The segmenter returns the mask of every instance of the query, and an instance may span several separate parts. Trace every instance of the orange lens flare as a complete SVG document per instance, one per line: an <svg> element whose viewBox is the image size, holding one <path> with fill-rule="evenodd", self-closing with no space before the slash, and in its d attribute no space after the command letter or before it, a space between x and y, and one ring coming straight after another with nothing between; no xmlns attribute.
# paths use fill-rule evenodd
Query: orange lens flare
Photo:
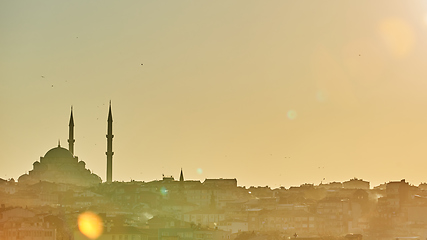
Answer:
<svg viewBox="0 0 427 240"><path fill-rule="evenodd" d="M91 239L96 239L102 234L103 230L103 223L100 217L96 214L92 212L85 212L81 214L80 214L78 218L78 227L81 233L87 237Z"/></svg>

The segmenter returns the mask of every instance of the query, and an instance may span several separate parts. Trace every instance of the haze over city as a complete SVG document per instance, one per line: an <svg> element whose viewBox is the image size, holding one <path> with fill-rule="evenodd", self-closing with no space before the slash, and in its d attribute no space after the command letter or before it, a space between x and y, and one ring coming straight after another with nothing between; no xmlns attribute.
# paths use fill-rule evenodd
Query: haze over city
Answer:
<svg viewBox="0 0 427 240"><path fill-rule="evenodd" d="M16 180L60 140L62 146L67 146L69 113L72 105L75 125L75 155L105 182L106 164L106 140L108 105L111 99L114 119L113 181L150 181L172 174L177 180L182 167L187 179L236 178L239 186L255 186L286 187L308 183L343 181L355 177L370 181L371 186L402 179L414 184L425 182L427 131L427 69L425 65L427 53L427 3L423 1L215 1L211 2L187 1L106 1L0 1L0 107L1 111L0 132L0 178Z"/></svg>

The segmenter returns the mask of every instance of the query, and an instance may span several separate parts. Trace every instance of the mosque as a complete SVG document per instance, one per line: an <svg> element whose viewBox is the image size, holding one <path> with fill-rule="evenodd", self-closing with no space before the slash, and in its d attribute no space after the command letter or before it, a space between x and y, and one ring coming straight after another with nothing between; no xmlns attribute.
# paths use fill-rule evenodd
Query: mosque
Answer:
<svg viewBox="0 0 427 240"><path fill-rule="evenodd" d="M29 184L34 184L43 181L58 183L72 184L79 186L89 186L98 184L102 182L101 178L86 168L86 163L83 161L79 161L77 156L74 155L74 128L73 111L71 108L71 112L69 124L69 130L68 149L62 147L58 141L58 146L49 150L40 160L33 163L33 169L27 174L21 175L18 179L18 183ZM112 121L111 102L110 102L108 119L107 144L107 182L111 183L112 179L112 157L114 153L112 151L112 140L114 136L112 133Z"/></svg>

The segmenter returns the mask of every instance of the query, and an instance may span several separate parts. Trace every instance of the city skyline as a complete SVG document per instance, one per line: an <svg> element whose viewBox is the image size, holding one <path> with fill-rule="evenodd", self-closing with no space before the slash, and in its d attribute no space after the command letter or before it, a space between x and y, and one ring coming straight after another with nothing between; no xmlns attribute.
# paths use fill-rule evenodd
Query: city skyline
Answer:
<svg viewBox="0 0 427 240"><path fill-rule="evenodd" d="M100 178L105 180L102 181L107 183L116 182L127 182L122 180L114 180L112 177L112 172L111 160L109 160L109 156L113 156L114 152L110 153L112 150L112 142L110 142L109 137L113 138L114 136L112 129L112 113L111 102L110 100L108 111L107 126L108 124L107 133L107 142L106 147L107 149L105 166L106 164L106 174L104 178ZM57 147L50 149L47 154L57 149L67 149L73 156L78 157L78 156L74 154L74 145L75 141L74 136L74 126L73 107L71 107L69 123L69 133L67 143L68 141L68 148L61 146L61 141L62 140L58 139ZM174 174L165 174L163 173L161 178L157 179L145 180L137 180L130 178L131 181L148 182L159 180L164 180L168 178L172 178L176 181L184 181L183 169L181 167L180 171L179 178ZM355 180L361 181L362 180L369 185L370 181L366 179L362 179L355 177L354 178L342 180L343 181L326 181L325 177L319 184L313 183L301 183L300 185L308 184L319 185L333 183L340 183L349 182ZM247 187L263 187L265 186L256 185L246 186L241 184L237 184L240 186ZM270 187L271 189L280 187L284 187L284 185L276 186L270 186L266 185L266 187ZM200 168L196 170L199 175L202 174L202 170ZM387 180L380 184L385 184L388 182L393 182L393 180ZM203 179L185 179L190 181L195 180L203 181ZM228 179L226 178L219 177L217 178L213 177L212 179ZM371 185L371 189L377 186L378 185ZM94 174L96 173L90 170L92 169L87 169ZM27 179L25 179L25 184L28 184ZM21 181L17 177L15 181ZM293 186L287 186L290 187L300 186L299 185L295 185ZM233 179L237 180L237 178L228 178ZM406 181L403 179L399 181ZM205 178L206 181L209 178ZM83 180L84 178L80 179Z"/></svg>
<svg viewBox="0 0 427 240"><path fill-rule="evenodd" d="M376 1L340 2L329 1L315 2L302 1L294 2L217 1L209 3L179 2L129 2L125 4L112 1L75 1L71 3L43 1L39 3L2 1L0 5L0 73L0 107L2 114L0 129L0 178L16 180L60 140L63 146L67 146L69 111L73 105L74 123L74 154L105 181L106 165L106 143L108 104L111 99L114 114L113 181L151 181L171 174L177 179L182 168L187 179L236 178L241 186L287 187L308 183L343 181L356 177L371 182L371 186L403 179L416 185L427 180L423 170L427 167L427 106L425 57L427 53L427 5L423 2Z"/></svg>

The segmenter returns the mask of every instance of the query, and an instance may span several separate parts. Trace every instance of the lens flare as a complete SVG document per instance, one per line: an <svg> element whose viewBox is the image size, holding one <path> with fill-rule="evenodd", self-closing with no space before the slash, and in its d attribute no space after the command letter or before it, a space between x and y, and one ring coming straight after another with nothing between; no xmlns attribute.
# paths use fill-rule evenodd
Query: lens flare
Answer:
<svg viewBox="0 0 427 240"><path fill-rule="evenodd" d="M161 187L160 192L160 193L162 196L166 196L168 194L168 190L164 187Z"/></svg>
<svg viewBox="0 0 427 240"><path fill-rule="evenodd" d="M316 96L316 100L319 102L324 102L325 100L325 96L324 92L319 90L318 92L317 90Z"/></svg>
<svg viewBox="0 0 427 240"><path fill-rule="evenodd" d="M96 239L102 234L103 230L103 223L100 217L96 214L92 212L85 212L81 214L80 214L78 218L78 227L81 233L87 237L91 239Z"/></svg>
<svg viewBox="0 0 427 240"><path fill-rule="evenodd" d="M289 110L287 113L287 117L291 120L292 120L296 119L297 115L296 111L292 110Z"/></svg>
<svg viewBox="0 0 427 240"><path fill-rule="evenodd" d="M204 171L200 168L198 168L197 171L198 174L202 174L203 172Z"/></svg>

